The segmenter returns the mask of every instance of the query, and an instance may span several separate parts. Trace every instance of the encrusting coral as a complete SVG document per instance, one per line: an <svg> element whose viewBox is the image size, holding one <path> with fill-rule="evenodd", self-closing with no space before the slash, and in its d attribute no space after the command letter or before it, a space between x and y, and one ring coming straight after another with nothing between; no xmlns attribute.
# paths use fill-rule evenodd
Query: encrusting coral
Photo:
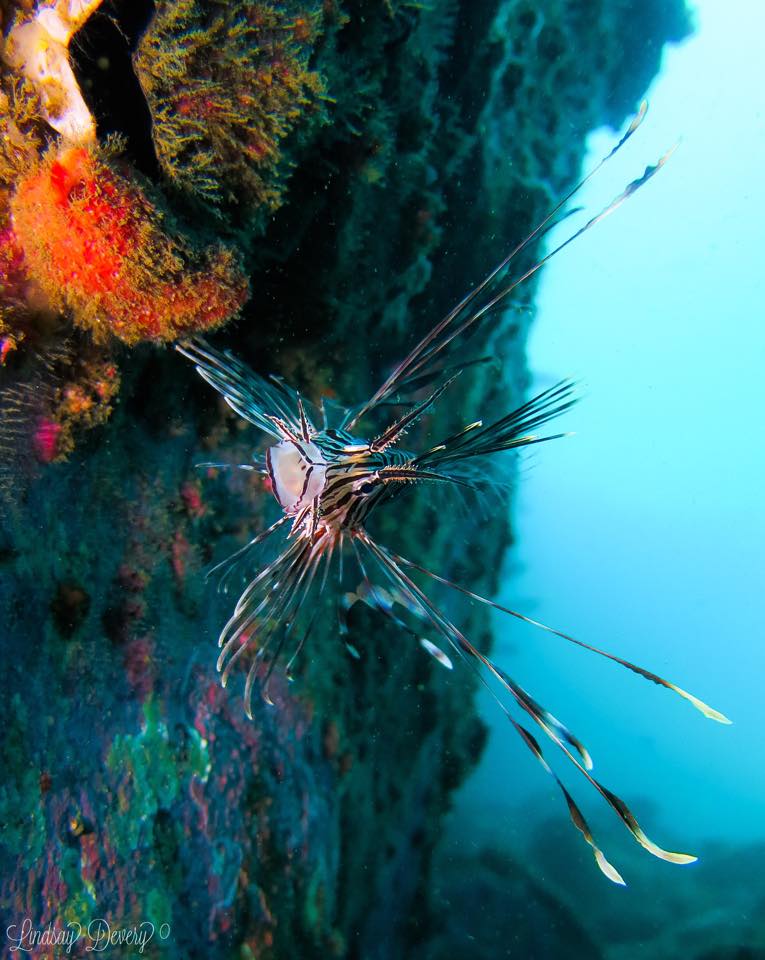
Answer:
<svg viewBox="0 0 765 960"><path fill-rule="evenodd" d="M64 460L73 449L79 431L104 423L109 418L121 378L116 364L93 340L81 340L76 351L67 347L67 328L40 284L30 273L29 264L13 224L10 206L13 180L38 167L39 152L46 143L38 111L38 99L29 81L14 81L0 85L0 99L2 134L0 141L0 368L7 367L0 399L0 498L6 505L19 503L21 475L29 474L28 458L43 464Z"/></svg>
<svg viewBox="0 0 765 960"><path fill-rule="evenodd" d="M53 415L51 419L43 418L38 421L33 439L34 450L41 463L65 460L75 447L75 431L94 427L105 423L111 414L112 404L119 390L120 376L117 366L109 359L100 358L97 353L74 366L68 379L56 388L53 399Z"/></svg>
<svg viewBox="0 0 765 960"><path fill-rule="evenodd" d="M105 422L120 382L115 361L102 353L119 340L131 346L142 341L164 341L199 331L209 331L232 317L248 297L249 285L237 250L217 244L203 244L176 227L161 193L142 179L120 153L118 139L97 140L95 120L82 94L70 54L70 41L100 5L102 0L43 0L37 3L12 3L2 7L4 34L0 40L0 367L23 348L34 351L17 366L37 365L36 380L7 384L0 393L0 408L25 406L24 392L35 389L40 413L30 439L39 461L59 460L72 449L76 426L88 427ZM61 350L73 324L92 335L79 341L76 355ZM34 357L57 356L56 377L47 381L45 371L55 367L34 362ZM101 364L113 372L109 377L96 373Z"/></svg>
<svg viewBox="0 0 765 960"><path fill-rule="evenodd" d="M37 298L25 268L23 254L12 226L9 205L15 180L35 162L46 144L46 124L41 116L42 106L38 95L31 81L0 74L0 368L25 339Z"/></svg>
<svg viewBox="0 0 765 960"><path fill-rule="evenodd" d="M21 253L11 225L9 203L13 188L18 178L36 162L47 143L46 133L47 127L41 116L42 106L37 92L29 81L4 75L0 71L0 323L5 312L21 305L24 276Z"/></svg>
<svg viewBox="0 0 765 960"><path fill-rule="evenodd" d="M43 115L43 106L35 85L29 80L5 74L0 71L0 191L6 193L18 177L35 161L47 144L50 133Z"/></svg>
<svg viewBox="0 0 765 960"><path fill-rule="evenodd" d="M115 339L131 346L144 341L162 342L220 326L237 313L250 294L241 254L231 246L205 242L178 228L158 187L145 181L120 154L119 140L97 138L96 120L82 92L72 56L72 39L100 6L103 0L41 0L3 5L0 69L0 365L32 339L43 352L67 335L67 324L88 331L94 344L106 347ZM161 171L174 196L216 207L238 205L245 211L266 214L280 206L289 159L284 140L299 127L324 120L325 82L308 64L321 35L324 6L316 0L305 3L224 3L219 0L160 0L132 61L152 114L152 139ZM72 447L72 426L79 417L83 426L102 422L120 378L113 377L95 416L87 403L50 408L43 440L35 443L45 461L58 459ZM83 371L100 355L82 341L78 359L86 363L61 375L72 393L93 397L92 378ZM45 394L64 403L58 386Z"/></svg>
<svg viewBox="0 0 765 960"><path fill-rule="evenodd" d="M26 283L26 277L22 265L23 256L11 229L7 212L0 207L0 367L4 364L7 358L18 346L24 338L23 319L25 312L23 293Z"/></svg>

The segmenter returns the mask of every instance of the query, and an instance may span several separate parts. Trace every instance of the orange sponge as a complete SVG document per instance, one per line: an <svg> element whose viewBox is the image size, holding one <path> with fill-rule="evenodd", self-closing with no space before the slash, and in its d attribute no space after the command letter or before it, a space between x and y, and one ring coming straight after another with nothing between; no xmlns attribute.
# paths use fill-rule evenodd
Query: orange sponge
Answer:
<svg viewBox="0 0 765 960"><path fill-rule="evenodd" d="M130 344L143 340L166 340L220 326L240 308L248 296L248 282L233 251L221 246L202 251L179 233L170 231L162 211L152 202L124 163L118 170L116 163L95 148L71 147L50 153L40 166L19 181L11 203L13 230L23 253L28 275L39 284L53 307L70 310L75 324L91 329L99 340L113 334Z"/></svg>

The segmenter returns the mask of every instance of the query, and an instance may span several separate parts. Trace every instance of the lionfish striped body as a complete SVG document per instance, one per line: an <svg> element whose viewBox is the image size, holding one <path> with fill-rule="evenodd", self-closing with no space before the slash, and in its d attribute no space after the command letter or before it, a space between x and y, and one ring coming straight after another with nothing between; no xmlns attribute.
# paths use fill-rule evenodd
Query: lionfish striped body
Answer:
<svg viewBox="0 0 765 960"><path fill-rule="evenodd" d="M554 438L535 431L575 403L570 382L559 383L493 423L473 422L425 450L411 453L401 444L408 430L426 414L471 362L443 363L465 332L494 314L515 288L565 246L619 206L662 166L666 156L633 181L611 204L520 276L509 278L513 258L547 230L569 199L630 137L644 117L645 105L611 153L555 207L549 216L419 342L368 401L354 410L342 410L336 424L324 404L317 411L278 377L262 378L228 353L221 353L199 339L177 346L196 368L237 413L271 438L264 459L242 467L264 473L282 510L278 519L210 573L221 572L224 585L241 562L257 559L260 546L278 544L275 557L256 568L220 635L218 667L225 685L235 665L246 659L245 710L251 718L251 698L256 683L269 704L269 680L285 648L291 651L287 674L314 626L331 569L336 563L338 580L343 583L343 557L355 572L356 591L341 593L339 610L360 599L411 634L446 668L453 665L443 646L476 671L522 740L560 787L573 822L592 849L598 866L614 883L625 883L604 856L571 794L545 757L539 742L521 721L525 715L568 759L617 814L639 844L656 856L675 863L690 863L695 857L662 849L647 837L624 801L593 777L591 755L573 733L536 701L509 674L481 652L433 602L415 579L420 575L615 662L686 699L707 717L727 724L727 718L676 685L643 668L481 596L391 551L369 536L368 516L414 482L477 489L487 475L487 457ZM361 423L395 405L405 411L367 440ZM345 633L341 615L338 632Z"/></svg>

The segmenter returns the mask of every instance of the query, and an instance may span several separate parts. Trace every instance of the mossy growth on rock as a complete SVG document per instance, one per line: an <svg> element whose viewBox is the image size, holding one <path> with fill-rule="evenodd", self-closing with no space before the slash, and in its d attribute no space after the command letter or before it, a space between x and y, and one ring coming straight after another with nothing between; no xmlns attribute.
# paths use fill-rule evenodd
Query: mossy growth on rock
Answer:
<svg viewBox="0 0 765 960"><path fill-rule="evenodd" d="M309 59L322 30L322 4L315 2L202 2L198 0L161 0L149 27L140 42L134 58L135 69L153 116L153 138L162 172L176 189L209 205L238 204L267 213L277 208L283 199L289 162L284 153L284 141L300 122L322 120L325 85L320 73L309 68Z"/></svg>

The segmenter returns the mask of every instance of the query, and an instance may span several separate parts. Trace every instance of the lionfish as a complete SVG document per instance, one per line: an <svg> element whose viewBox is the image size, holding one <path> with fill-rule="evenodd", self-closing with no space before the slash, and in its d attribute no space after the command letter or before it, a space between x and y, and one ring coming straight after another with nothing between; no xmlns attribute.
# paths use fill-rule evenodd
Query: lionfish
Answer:
<svg viewBox="0 0 765 960"><path fill-rule="evenodd" d="M609 214L651 178L667 160L668 152L629 185L606 207L528 269L510 279L511 266L521 252L564 218L563 207L630 138L645 116L645 102L616 146L554 206L549 215L431 330L395 368L370 399L355 409L341 409L333 426L330 404L324 400L317 411L280 378L259 376L228 352L221 353L200 339L182 342L176 348L195 363L198 373L221 394L236 413L272 439L263 460L240 466L266 475L282 512L279 518L209 573L223 571L222 584L243 559L251 561L261 545L281 536L275 556L250 579L220 635L218 667L224 687L234 666L247 652L251 657L244 689L245 712L252 719L251 698L256 682L268 704L270 677L287 641L297 645L286 667L287 674L317 620L318 604L310 600L323 592L335 557L341 584L344 554L356 564L361 586L339 598L339 611L360 599L418 638L424 649L450 670L453 662L440 646L411 628L401 616L412 615L451 651L474 669L525 744L562 791L572 821L591 848L599 868L613 882L624 885L623 878L602 853L578 805L544 755L539 741L509 710L513 703L570 761L615 812L638 843L656 857L678 864L691 863L695 856L665 850L649 839L624 801L591 775L592 759L583 743L499 666L473 644L414 580L420 574L469 598L615 662L684 698L708 718L729 724L726 717L680 687L646 669L481 596L374 541L366 529L371 511L393 500L408 484L426 482L477 489L486 472L487 457L557 438L563 434L539 436L535 431L571 407L575 400L571 381L562 381L492 423L476 420L422 452L412 452L401 443L408 430L433 407L471 361L444 364L449 352L551 258ZM360 427L367 417L397 404L406 411L368 440ZM347 626L340 615L339 632L347 635ZM500 696L487 678L497 681Z"/></svg>

